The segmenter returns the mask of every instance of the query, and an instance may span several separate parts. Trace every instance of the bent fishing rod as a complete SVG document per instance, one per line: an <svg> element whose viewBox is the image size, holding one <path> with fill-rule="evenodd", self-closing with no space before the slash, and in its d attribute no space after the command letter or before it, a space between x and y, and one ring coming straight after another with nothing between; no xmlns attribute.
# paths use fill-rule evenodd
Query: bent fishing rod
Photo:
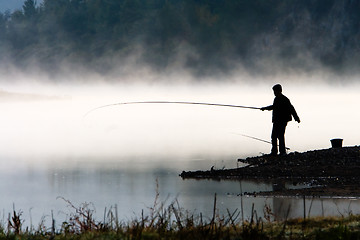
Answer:
<svg viewBox="0 0 360 240"><path fill-rule="evenodd" d="M216 106L223 107L244 108L247 109L256 109L260 110L262 108L247 106L238 105L222 104L214 103L194 102L174 101L138 101L134 102L122 102L104 105L90 110L83 116L85 117L91 113L92 112L102 108L106 108L108 107L121 105L140 104L177 104L196 105Z"/></svg>
<svg viewBox="0 0 360 240"><path fill-rule="evenodd" d="M262 139L247 135L244 134L232 133L233 134L239 135L245 137L255 140L263 142L270 144L272 144L272 142ZM291 150L290 148L286 147L285 146L286 150Z"/></svg>

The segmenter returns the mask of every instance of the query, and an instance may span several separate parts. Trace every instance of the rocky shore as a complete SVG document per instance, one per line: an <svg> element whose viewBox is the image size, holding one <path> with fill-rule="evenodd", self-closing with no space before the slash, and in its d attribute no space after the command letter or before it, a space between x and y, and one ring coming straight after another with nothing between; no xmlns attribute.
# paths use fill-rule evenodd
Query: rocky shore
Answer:
<svg viewBox="0 0 360 240"><path fill-rule="evenodd" d="M346 147L317 150L300 153L296 152L283 156L272 156L266 155L237 160L246 166L233 169L216 170L212 169L207 171L191 171L187 172L183 171L180 175L183 179L193 178L200 179L232 179L236 180L247 179L252 179L275 182L287 182L307 184L310 187L298 189L281 189L268 192L257 193L255 194L276 195L292 195L347 196L360 197L360 146L354 146L350 147Z"/></svg>

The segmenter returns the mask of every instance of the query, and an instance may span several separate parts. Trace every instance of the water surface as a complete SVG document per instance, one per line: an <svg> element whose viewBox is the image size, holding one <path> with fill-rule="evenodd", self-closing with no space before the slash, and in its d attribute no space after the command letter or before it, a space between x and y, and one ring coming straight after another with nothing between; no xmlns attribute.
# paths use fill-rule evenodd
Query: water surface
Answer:
<svg viewBox="0 0 360 240"><path fill-rule="evenodd" d="M70 165L57 164L43 166L31 165L13 168L1 172L0 179L0 190L2 194L0 202L3 213L3 223L7 222L7 214L12 211L14 206L17 211L22 211L25 225L37 225L44 216L48 224L52 212L57 223L66 220L70 213L74 212L63 199L71 201L76 207L83 203L90 203L95 210L97 220L102 221L105 208L117 207L120 219L126 221L140 216L142 209L146 213L150 212L149 208L153 206L157 191L160 195L158 202L164 202L166 207L177 199L181 208L196 215L202 213L204 217L212 218L214 202L214 197L216 193L218 213L222 215L228 215L227 211L244 210L239 218L249 219L252 214L251 210L254 205L257 216L263 217L265 206L269 206L275 219L304 217L304 201L302 197L288 197L284 198L274 197L264 197L242 196L241 193L272 190L273 185L269 183L249 181L182 180L178 175L182 166L155 161L138 163L124 162L120 163L108 162L102 158L99 162L90 164L83 161L75 161ZM307 198L305 202L305 216L320 216L347 215L351 213L360 213L360 201L356 199L333 199ZM200 163L195 161L187 163L187 168L198 168L204 164L204 160ZM229 166L232 161L221 161ZM295 187L288 183L287 187Z"/></svg>

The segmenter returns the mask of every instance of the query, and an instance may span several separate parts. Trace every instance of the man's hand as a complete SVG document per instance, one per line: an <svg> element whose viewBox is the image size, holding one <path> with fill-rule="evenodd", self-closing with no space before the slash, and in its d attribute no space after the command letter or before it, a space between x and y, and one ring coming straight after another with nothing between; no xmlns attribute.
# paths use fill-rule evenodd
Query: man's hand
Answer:
<svg viewBox="0 0 360 240"><path fill-rule="evenodd" d="M263 110L268 110L269 111L273 109L273 106L272 105L270 106L260 108L260 110L265 111Z"/></svg>

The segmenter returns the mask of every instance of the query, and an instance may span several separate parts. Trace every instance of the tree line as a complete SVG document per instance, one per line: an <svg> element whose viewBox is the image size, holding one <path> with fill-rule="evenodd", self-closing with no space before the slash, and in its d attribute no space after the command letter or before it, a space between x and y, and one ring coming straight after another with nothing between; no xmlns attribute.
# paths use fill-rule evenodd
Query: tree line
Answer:
<svg viewBox="0 0 360 240"><path fill-rule="evenodd" d="M255 69L259 58L276 57L277 61L291 57L298 57L303 51L307 51L323 65L337 70L346 63L353 62L359 57L357 52L348 53L352 49L358 49L360 44L355 41L359 36L360 20L360 0L293 0L289 1L277 0L196 0L45 0L38 6L35 0L26 0L22 8L11 13L7 12L0 14L0 61L9 62L22 69L30 68L35 65L46 71L55 71L64 62L74 66L79 66L104 73L117 67L118 61L137 54L139 64L145 64L160 71L180 61L182 67L198 74L229 71L241 64L246 67ZM340 13L339 19L345 16L346 20L339 23L340 30L334 35L334 18L336 12ZM310 17L308 29L297 27ZM323 47L324 39L328 39L333 47ZM286 46L280 51L273 50L282 45ZM325 50L319 51L322 46Z"/></svg>

